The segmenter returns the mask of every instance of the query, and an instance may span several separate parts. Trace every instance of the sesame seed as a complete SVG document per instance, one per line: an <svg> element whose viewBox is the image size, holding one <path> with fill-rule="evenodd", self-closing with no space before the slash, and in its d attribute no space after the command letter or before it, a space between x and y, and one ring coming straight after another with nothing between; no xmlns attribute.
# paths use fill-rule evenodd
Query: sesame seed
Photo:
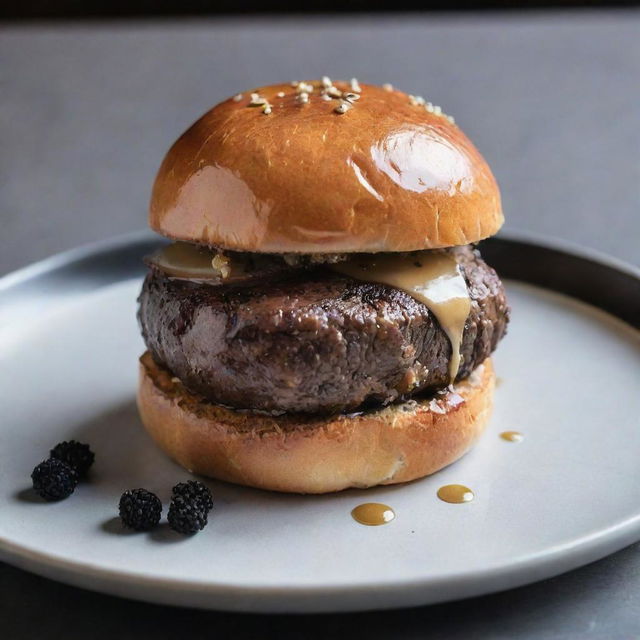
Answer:
<svg viewBox="0 0 640 640"><path fill-rule="evenodd" d="M359 98L360 100L360 95L355 93L344 92L342 95L343 99L349 102L353 102L358 100Z"/></svg>
<svg viewBox="0 0 640 640"><path fill-rule="evenodd" d="M297 84L296 89L297 93L311 93L313 90L313 85L310 84L305 82L301 82Z"/></svg>
<svg viewBox="0 0 640 640"><path fill-rule="evenodd" d="M351 90L355 92L360 93L361 91L357 78L352 78L350 82Z"/></svg>
<svg viewBox="0 0 640 640"><path fill-rule="evenodd" d="M333 98L339 98L342 96L342 92L336 87L335 86L331 86L326 89L326 93Z"/></svg>
<svg viewBox="0 0 640 640"><path fill-rule="evenodd" d="M277 97L281 98L285 97L285 93L282 91L281 91L277 93Z"/></svg>
<svg viewBox="0 0 640 640"><path fill-rule="evenodd" d="M243 95L240 93L233 96L233 100L234 102L238 102L243 99Z"/></svg>
<svg viewBox="0 0 640 640"><path fill-rule="evenodd" d="M321 99L325 101L330 101L332 100L331 96L326 93L324 93L321 95Z"/></svg>
<svg viewBox="0 0 640 640"><path fill-rule="evenodd" d="M332 86L332 82L330 78L327 76L322 76L321 83L324 88L328 88L328 87Z"/></svg>
<svg viewBox="0 0 640 640"><path fill-rule="evenodd" d="M455 121L453 117L448 115L443 112L441 107L433 104L433 103L426 101L420 96L408 95L410 103L414 106L423 106L426 111L435 115L446 118L450 123L455 124ZM384 89L388 85L383 85Z"/></svg>
<svg viewBox="0 0 640 640"><path fill-rule="evenodd" d="M382 85L382 88L386 91L390 92L394 90L393 86L389 83L386 83Z"/></svg>
<svg viewBox="0 0 640 640"><path fill-rule="evenodd" d="M263 113L266 115L267 115L271 114L272 110L271 106L269 103L265 103L262 108Z"/></svg>
<svg viewBox="0 0 640 640"><path fill-rule="evenodd" d="M352 104L346 101L341 101L340 104L335 107L334 111L339 114L343 114L347 111L352 107Z"/></svg>
<svg viewBox="0 0 640 640"><path fill-rule="evenodd" d="M298 94L297 98L296 98L299 103L305 104L309 102L309 94L306 92L302 92Z"/></svg>
<svg viewBox="0 0 640 640"><path fill-rule="evenodd" d="M252 93L251 96L251 100L248 106L251 107L262 106L266 104L267 104L267 100L263 97L256 93Z"/></svg>

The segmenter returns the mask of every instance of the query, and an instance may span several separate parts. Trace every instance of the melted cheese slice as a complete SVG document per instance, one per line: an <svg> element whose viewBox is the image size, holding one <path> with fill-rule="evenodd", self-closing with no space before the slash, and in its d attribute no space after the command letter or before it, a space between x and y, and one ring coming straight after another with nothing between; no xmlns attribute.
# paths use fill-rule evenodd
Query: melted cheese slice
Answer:
<svg viewBox="0 0 640 640"><path fill-rule="evenodd" d="M191 280L198 282L205 282L210 281L217 284L223 282L232 282L245 275L244 264L239 260L232 260L209 248L179 241L163 247L146 258L147 264L152 264L170 277Z"/></svg>
<svg viewBox="0 0 640 640"><path fill-rule="evenodd" d="M451 381L455 380L461 361L460 351L465 324L469 315L471 304L467 286L456 260L450 253L432 250L407 254L381 254L359 255L331 266L334 270L358 280L385 284L405 291L415 299L425 304L436 318L448 337L452 347L452 355L449 365L449 373Z"/></svg>

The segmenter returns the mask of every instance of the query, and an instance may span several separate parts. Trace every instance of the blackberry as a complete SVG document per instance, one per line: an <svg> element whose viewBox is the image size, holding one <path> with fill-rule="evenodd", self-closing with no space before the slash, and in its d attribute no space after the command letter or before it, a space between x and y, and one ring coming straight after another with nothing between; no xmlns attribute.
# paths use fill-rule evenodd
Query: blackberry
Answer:
<svg viewBox="0 0 640 640"><path fill-rule="evenodd" d="M189 481L180 483L174 486L172 490L172 497L181 497L187 502L197 502L205 512L209 512L213 507L213 499L210 490L202 483L198 481L190 480Z"/></svg>
<svg viewBox="0 0 640 640"><path fill-rule="evenodd" d="M171 528L179 533L188 534L192 534L204 528L207 524L207 512L198 501L193 502L186 500L181 496L177 496L172 499L169 509L167 518Z"/></svg>
<svg viewBox="0 0 640 640"><path fill-rule="evenodd" d="M137 531L147 531L157 526L160 520L162 509L162 505L160 499L154 494L144 489L139 489L127 490L122 495L119 502L119 514L123 524L127 527Z"/></svg>
<svg viewBox="0 0 640 640"><path fill-rule="evenodd" d="M56 501L66 498L73 493L78 483L78 476L75 470L64 462L55 458L49 458L36 466L31 475L34 490L44 499L48 501Z"/></svg>
<svg viewBox="0 0 640 640"><path fill-rule="evenodd" d="M50 452L51 457L63 461L76 470L79 477L84 478L87 474L95 459L95 455L87 444L84 444L74 440L62 442L56 445Z"/></svg>

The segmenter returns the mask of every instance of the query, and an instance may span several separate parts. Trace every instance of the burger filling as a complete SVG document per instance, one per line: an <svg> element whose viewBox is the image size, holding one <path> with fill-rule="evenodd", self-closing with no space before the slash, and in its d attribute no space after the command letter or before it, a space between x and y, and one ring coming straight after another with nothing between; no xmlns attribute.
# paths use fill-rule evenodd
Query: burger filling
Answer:
<svg viewBox="0 0 640 640"><path fill-rule="evenodd" d="M229 407L278 413L287 412L327 413L353 412L435 392L467 376L491 354L506 331L509 313L501 281L472 246L410 254L349 257L337 254L310 257L215 253L177 242L149 259L150 271L143 285L138 315L145 342L154 359L178 378L187 388L209 400Z"/></svg>

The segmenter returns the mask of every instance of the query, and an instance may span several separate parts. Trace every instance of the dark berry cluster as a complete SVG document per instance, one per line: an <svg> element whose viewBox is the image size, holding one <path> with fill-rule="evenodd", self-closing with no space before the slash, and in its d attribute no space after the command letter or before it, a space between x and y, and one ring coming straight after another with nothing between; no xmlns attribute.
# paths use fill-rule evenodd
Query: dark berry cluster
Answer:
<svg viewBox="0 0 640 640"><path fill-rule="evenodd" d="M209 513L213 507L213 500L209 489L201 482L192 480L175 485L172 490L172 498L167 517L170 527L177 532L184 534L192 534L201 530L207 525Z"/></svg>
<svg viewBox="0 0 640 640"><path fill-rule="evenodd" d="M175 531L182 534L193 534L201 530L207 525L208 519L208 513L198 501L190 501L180 496L176 496L171 501L167 517L170 527Z"/></svg>
<svg viewBox="0 0 640 640"><path fill-rule="evenodd" d="M80 478L85 478L95 459L95 455L87 444L84 444L74 440L59 442L50 452L50 456L64 462L75 469Z"/></svg>
<svg viewBox="0 0 640 640"><path fill-rule="evenodd" d="M207 525L209 512L213 506L213 498L208 488L202 483L198 481L186 481L173 487L167 518L170 527L177 532L184 534L192 534L201 530ZM120 518L125 526L138 531L147 531L155 527L160 521L162 506L160 499L154 494L144 489L127 490L122 494L119 505Z"/></svg>
<svg viewBox="0 0 640 640"><path fill-rule="evenodd" d="M202 509L208 513L213 507L213 500L211 492L206 485L199 481L189 480L189 481L180 483L174 486L172 490L172 500L179 496L189 503L198 503Z"/></svg>
<svg viewBox="0 0 640 640"><path fill-rule="evenodd" d="M37 465L33 470L31 476L34 490L44 499L48 501L57 501L66 498L73 493L80 479L85 477L95 458L94 454L88 445L73 440L60 443L49 452L51 457Z"/></svg>
<svg viewBox="0 0 640 640"><path fill-rule="evenodd" d="M134 489L123 492L119 502L119 514L122 521L125 526L137 531L147 531L157 526L161 518L162 506L160 499L154 494L144 489Z"/></svg>
<svg viewBox="0 0 640 640"><path fill-rule="evenodd" d="M50 452L50 457L39 464L33 470L31 476L33 487L37 494L47 501L56 501L64 499L73 493L80 480L86 478L95 458L95 454L88 445L74 440L59 442ZM190 480L176 484L173 488L167 518L170 528L182 534L193 534L203 529L208 524L208 515L213 507L213 498L207 486L198 481ZM124 526L137 531L149 531L159 524L162 513L162 504L157 495L143 488L126 490L119 499L119 516Z"/></svg>
<svg viewBox="0 0 640 640"><path fill-rule="evenodd" d="M31 475L34 490L44 499L48 501L57 501L66 498L73 493L78 483L78 475L76 471L66 463L54 458L49 458L36 466Z"/></svg>

